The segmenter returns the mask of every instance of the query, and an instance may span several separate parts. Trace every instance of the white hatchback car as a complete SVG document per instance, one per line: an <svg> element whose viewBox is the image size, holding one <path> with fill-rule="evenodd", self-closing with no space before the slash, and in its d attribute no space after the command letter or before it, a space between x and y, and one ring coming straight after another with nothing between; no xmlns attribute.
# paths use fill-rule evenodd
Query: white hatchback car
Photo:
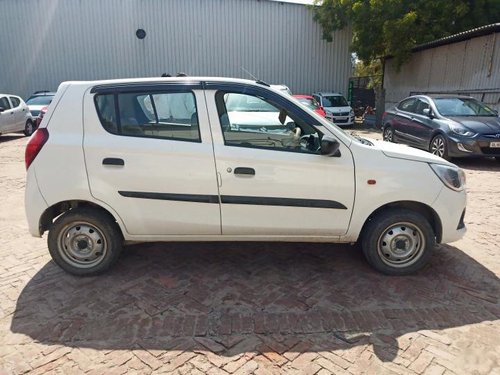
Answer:
<svg viewBox="0 0 500 375"><path fill-rule="evenodd" d="M352 126L354 123L355 115L353 110L343 95L338 93L319 92L321 93L315 93L312 95L324 109L326 113L326 118L334 123L339 126Z"/></svg>
<svg viewBox="0 0 500 375"><path fill-rule="evenodd" d="M28 107L24 101L18 96L4 94L0 94L0 135L8 133L21 132L28 136L32 134L35 128L35 122L31 115Z"/></svg>
<svg viewBox="0 0 500 375"><path fill-rule="evenodd" d="M187 77L62 83L39 128L31 138L26 150L27 183L26 188L26 211L31 235L39 237L48 230L48 248L55 262L69 273L80 275L96 274L109 268L118 259L123 241L300 241L342 243L360 242L368 262L378 270L387 274L400 275L415 272L427 262L436 243L445 243L459 240L465 233L464 217L466 201L464 174L458 167L434 155L401 145L353 137L298 103L291 97L271 89L265 83L223 78ZM261 127L254 123L259 116L252 116L250 127L230 122L244 120L237 115L238 105L234 104L229 117L226 104L239 102L246 96L245 103L267 105L256 105L254 115L261 109L265 111ZM246 104L242 112L250 113Z"/></svg>

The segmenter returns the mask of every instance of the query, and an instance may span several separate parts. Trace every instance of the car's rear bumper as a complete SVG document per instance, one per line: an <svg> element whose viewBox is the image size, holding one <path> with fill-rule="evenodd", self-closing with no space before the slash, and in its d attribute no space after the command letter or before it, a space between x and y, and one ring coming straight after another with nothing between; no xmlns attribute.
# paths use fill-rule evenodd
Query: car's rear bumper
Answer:
<svg viewBox="0 0 500 375"><path fill-rule="evenodd" d="M42 215L48 207L48 206L39 189L37 179L33 166L28 169L25 192L25 210L30 234L35 237L41 237L40 219Z"/></svg>

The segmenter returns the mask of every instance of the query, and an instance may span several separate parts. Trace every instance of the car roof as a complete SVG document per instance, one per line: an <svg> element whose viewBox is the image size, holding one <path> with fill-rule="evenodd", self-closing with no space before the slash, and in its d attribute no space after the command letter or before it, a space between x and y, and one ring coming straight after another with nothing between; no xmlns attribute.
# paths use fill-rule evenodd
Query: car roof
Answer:
<svg viewBox="0 0 500 375"><path fill-rule="evenodd" d="M298 98L311 99L315 99L310 95L299 94L296 94L292 95L293 97Z"/></svg>
<svg viewBox="0 0 500 375"><path fill-rule="evenodd" d="M53 96L57 93L56 92L46 91L37 91L31 95L31 97L44 96Z"/></svg>
<svg viewBox="0 0 500 375"><path fill-rule="evenodd" d="M450 99L454 98L461 99L459 98L468 99L473 99L473 97L464 95L443 94L416 94L418 95L414 95L404 98L402 101L412 98L419 98L440 99Z"/></svg>
<svg viewBox="0 0 500 375"><path fill-rule="evenodd" d="M314 94L317 94L315 95L324 96L344 96L340 93L334 92L319 92Z"/></svg>

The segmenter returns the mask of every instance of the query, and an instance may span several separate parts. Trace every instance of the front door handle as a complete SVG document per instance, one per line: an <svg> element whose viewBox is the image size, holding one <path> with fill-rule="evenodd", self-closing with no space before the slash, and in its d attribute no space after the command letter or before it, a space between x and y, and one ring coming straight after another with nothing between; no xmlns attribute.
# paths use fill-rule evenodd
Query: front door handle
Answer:
<svg viewBox="0 0 500 375"><path fill-rule="evenodd" d="M103 165L111 165L120 166L124 166L124 160L120 158L104 158L102 162Z"/></svg>
<svg viewBox="0 0 500 375"><path fill-rule="evenodd" d="M255 175L255 171L253 168L243 167L238 167L234 169L234 174L243 175Z"/></svg>

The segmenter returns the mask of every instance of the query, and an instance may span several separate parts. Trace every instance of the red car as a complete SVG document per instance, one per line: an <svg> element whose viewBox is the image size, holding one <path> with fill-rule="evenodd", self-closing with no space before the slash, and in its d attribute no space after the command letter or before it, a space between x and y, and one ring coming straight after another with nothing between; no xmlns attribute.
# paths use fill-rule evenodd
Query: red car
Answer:
<svg viewBox="0 0 500 375"><path fill-rule="evenodd" d="M326 113L325 111L312 96L308 95L293 95L297 100L310 109L314 110L317 113L322 116L326 118Z"/></svg>

